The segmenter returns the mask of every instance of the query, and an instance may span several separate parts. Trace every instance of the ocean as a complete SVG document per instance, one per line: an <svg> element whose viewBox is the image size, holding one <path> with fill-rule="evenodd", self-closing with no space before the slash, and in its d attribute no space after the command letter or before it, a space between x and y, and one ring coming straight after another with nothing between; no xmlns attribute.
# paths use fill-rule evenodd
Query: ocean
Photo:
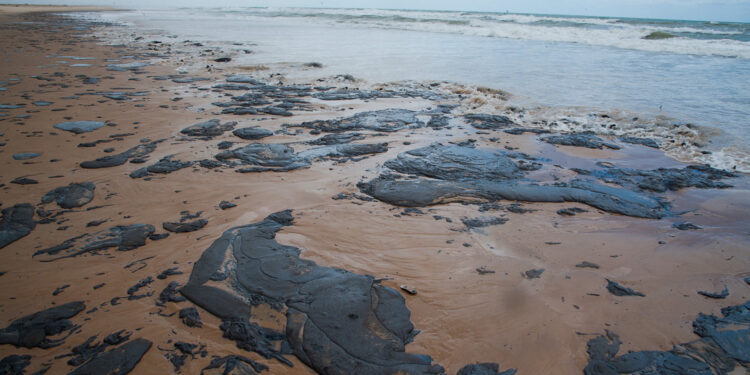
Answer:
<svg viewBox="0 0 750 375"><path fill-rule="evenodd" d="M122 23L153 39L188 40L214 45L218 43L238 52L233 58L239 63L253 65L320 63L324 67L313 71L300 69L297 79L348 74L371 83L402 81L445 81L504 90L513 94L512 103L526 107L543 107L550 118L586 118L592 113L618 113L620 117L639 118L643 126L659 127L663 130L687 124L701 131L700 142L671 150L674 157L750 173L750 24L692 21L441 11L285 8L184 8L171 10L142 10L88 14L84 16Z"/></svg>

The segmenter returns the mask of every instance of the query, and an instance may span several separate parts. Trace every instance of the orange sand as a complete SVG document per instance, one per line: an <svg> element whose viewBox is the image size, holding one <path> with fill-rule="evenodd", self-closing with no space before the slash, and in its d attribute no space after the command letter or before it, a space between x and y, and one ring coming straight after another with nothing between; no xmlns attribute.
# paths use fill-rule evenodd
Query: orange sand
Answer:
<svg viewBox="0 0 750 375"><path fill-rule="evenodd" d="M458 141L476 137L479 147L513 146L566 163L590 163L591 158L653 166L680 165L658 153L636 145L621 151L592 151L538 144L533 136L500 135L500 144L487 141L492 135L478 135L470 128L436 132L428 128L366 140L390 143L389 152L354 163L315 162L310 169L281 173L244 174L188 168L148 181L131 179L127 174L144 165L131 164L95 170L81 169L77 163L103 156L102 149L113 146L116 154L138 144L141 138L166 139L149 157L152 162L172 153L179 160L211 158L220 140L244 142L228 133L211 141L182 141L178 130L213 117L277 131L282 123L332 118L372 109L397 108L422 109L435 105L424 99L383 99L367 102L314 102L314 111L295 113L295 117L261 120L220 114L210 103L222 95L167 81L153 81L146 76L176 73L168 61L144 68L149 74L105 71L104 60L142 52L126 47L107 47L65 28L53 32L55 17L41 14L16 14L2 18L0 80L21 79L0 93L0 104L26 103L26 108L10 110L0 123L0 175L2 208L25 202L36 204L44 193L72 182L96 182L95 201L61 216L65 223L38 225L30 235L2 249L0 285L0 325L53 305L79 300L100 310L72 318L84 327L61 346L47 350L0 346L0 358L12 354L32 354L31 373L52 362L51 373L68 373L72 368L56 358L93 335L103 336L123 328L155 343L134 372L140 374L165 374L173 370L158 347L167 348L169 339L206 344L210 356L187 361L182 374L199 373L213 355L243 354L269 365L273 374L313 374L292 355L293 369L237 349L234 343L222 338L218 319L200 309L204 328L187 328L176 316L162 317L153 301L170 280L185 282L195 260L225 229L254 222L279 209L294 209L295 225L280 232L279 242L300 247L304 257L324 265L389 279L383 284L397 289L403 283L419 290L417 295L404 295L419 334L406 350L430 355L451 374L469 362L499 362L502 368L518 368L520 374L579 374L587 362L586 341L608 328L621 336L626 350L668 350L675 344L695 339L690 324L699 312L718 313L721 307L749 300L750 289L741 279L750 275L750 238L747 231L750 188L742 179L734 189L718 191L687 190L667 195L677 210L695 210L679 218L704 227L703 231L678 231L671 226L673 219L647 220L608 214L577 204L523 204L534 212L522 214L505 213L508 223L473 232L464 232L459 218L481 216L472 205L450 204L424 209L429 215L393 217L402 210L383 203L330 199L339 192L355 192L358 180L376 175L378 167L401 151L427 145L440 138ZM182 210L201 211L210 224L197 232L177 234L129 252L110 251L45 264L31 257L34 252L75 236L121 224L151 223L162 233L161 222L176 220ZM177 265L184 273L149 285L155 296L112 306L106 303L139 280ZM61 98L90 90L105 91L131 86L150 95L121 103L88 94L75 101ZM68 117L74 120L104 120L118 124L79 136L51 128ZM607 293L605 278L611 278L646 294L646 298L620 298ZM92 148L76 148L77 143L102 139L115 132L136 134ZM84 68L60 64L54 54L93 57ZM697 290L719 291L726 284L732 294L725 300L711 300L695 294ZM577 205L590 211L573 217L559 217L554 211ZM262 142L295 142L315 137L313 135L268 137ZM75 75L112 76L96 85L82 85ZM10 158L14 153L37 151L43 155L26 163ZM546 270L540 279L526 280L519 273L536 267ZM284 320L269 310L254 317L267 324ZM39 180L39 184L23 186L7 183L20 175ZM148 257L145 267L135 272L122 268L125 264ZM194 74L220 80L232 69ZM191 303L169 304L161 312L171 314ZM55 71L65 74L51 82L33 79L34 74L50 78ZM52 22L46 25L11 25L16 20ZM239 205L224 212L217 208L222 199ZM583 260L599 264L601 269L575 268ZM85 228L89 221L108 218L108 222L96 228ZM64 283L72 285L55 298L51 292ZM30 102L41 100L56 102L48 107L35 107ZM453 223L433 220L432 214L453 218ZM496 272L483 276L474 271L479 266ZM13 9L38 9L2 6L0 12L15 13ZM67 87L40 85L65 82ZM209 87L213 82L198 82L196 86ZM99 205L104 207L87 212L84 208ZM12 117L31 113L27 120ZM107 283L96 291L91 286Z"/></svg>

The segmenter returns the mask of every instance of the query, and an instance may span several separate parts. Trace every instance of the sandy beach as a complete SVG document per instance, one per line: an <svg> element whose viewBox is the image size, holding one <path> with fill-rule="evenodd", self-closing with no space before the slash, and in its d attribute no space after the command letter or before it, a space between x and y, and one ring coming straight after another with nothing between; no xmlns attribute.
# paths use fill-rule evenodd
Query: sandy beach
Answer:
<svg viewBox="0 0 750 375"><path fill-rule="evenodd" d="M57 15L61 8L0 7L2 66L0 73L0 205L3 210L0 283L0 359L27 365L5 373L114 373L117 360L134 374L199 373L252 373L290 374L401 373L493 374L516 368L519 374L578 374L598 363L615 363L615 355L600 359L587 344L593 339L620 336L619 352L658 351L694 361L704 371L747 372L747 347L709 359L697 355L714 349L692 324L700 314L726 315L721 309L750 301L750 185L746 175L688 164L670 157L646 140L584 133L556 133L522 116L523 111L507 104L507 92L444 82L397 84L358 81L342 74L305 82L286 78L292 70L315 72L315 65L243 66L219 47L184 41L145 40L121 26L86 22ZM37 312L65 305L74 310L57 325L42 319L21 329L12 323ZM91 33L111 29L128 37L128 44L106 45ZM747 304L733 330L747 344L749 315ZM464 366L479 363L499 363L494 373ZM192 307L200 315L201 327L185 324ZM117 331L130 340L104 339Z"/></svg>

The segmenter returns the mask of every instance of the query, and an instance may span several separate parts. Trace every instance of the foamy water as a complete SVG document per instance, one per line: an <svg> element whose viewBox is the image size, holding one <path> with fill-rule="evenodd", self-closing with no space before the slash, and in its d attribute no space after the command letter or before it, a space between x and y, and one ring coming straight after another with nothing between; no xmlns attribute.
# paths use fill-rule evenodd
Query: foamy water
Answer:
<svg viewBox="0 0 750 375"><path fill-rule="evenodd" d="M364 26L379 28L446 33L485 37L556 42L566 42L658 52L730 57L750 59L750 24L730 23L589 17L548 16L517 14L503 14L464 12L406 11L400 10L274 8L211 8L198 10L182 9L193 17L238 19L271 18L294 20L302 19L331 24Z"/></svg>
<svg viewBox="0 0 750 375"><path fill-rule="evenodd" d="M524 106L549 106L553 108L540 112L586 119L593 112L613 112L642 119L640 127L654 125L653 129L636 133L657 137L682 131L688 122L705 128L692 138L699 140L697 147L689 141L671 147L672 155L718 167L750 171L750 46L750 24L482 13L377 10L247 8L241 9L211 8L105 13L94 16L131 25L149 40L160 40L175 43L191 40L232 49L234 62L244 65L266 65L272 68L280 62L296 64L319 61L324 68L290 73L298 78L311 79L346 73L369 82L416 81L443 81L502 89L514 94L513 100Z"/></svg>

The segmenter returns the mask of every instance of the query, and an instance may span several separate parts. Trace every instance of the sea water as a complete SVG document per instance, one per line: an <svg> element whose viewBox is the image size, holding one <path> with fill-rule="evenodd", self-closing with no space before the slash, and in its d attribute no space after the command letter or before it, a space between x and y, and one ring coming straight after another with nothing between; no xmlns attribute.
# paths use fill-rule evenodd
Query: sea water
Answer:
<svg viewBox="0 0 750 375"><path fill-rule="evenodd" d="M319 62L324 67L314 72L320 76L347 74L372 82L413 81L446 81L501 89L514 94L514 100L527 105L539 105L576 110L583 114L593 111L623 111L643 116L663 116L677 123L690 123L718 130L708 146L715 156L703 160L719 167L750 172L750 24L663 20L486 13L348 9L259 8L186 8L173 10L151 10L103 13L96 17L125 23L156 35L167 35L178 40L187 39L200 42L250 45L253 53L241 58L252 64L295 63Z"/></svg>

